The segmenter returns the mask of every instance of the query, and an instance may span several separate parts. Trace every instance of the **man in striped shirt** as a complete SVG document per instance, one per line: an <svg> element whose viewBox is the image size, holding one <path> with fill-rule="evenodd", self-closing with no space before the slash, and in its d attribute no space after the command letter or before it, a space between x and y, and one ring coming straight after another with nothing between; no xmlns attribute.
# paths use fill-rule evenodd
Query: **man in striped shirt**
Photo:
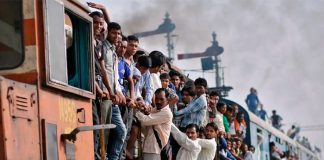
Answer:
<svg viewBox="0 0 324 160"><path fill-rule="evenodd" d="M188 104L186 108L183 109L176 112L175 113L176 116L183 115L184 115L184 117L180 125L180 129L183 130L187 125L191 124L195 124L199 126L203 126L203 124L206 114L207 106L206 91L207 85L207 81L203 78L197 78L194 83L195 87L196 97Z"/></svg>

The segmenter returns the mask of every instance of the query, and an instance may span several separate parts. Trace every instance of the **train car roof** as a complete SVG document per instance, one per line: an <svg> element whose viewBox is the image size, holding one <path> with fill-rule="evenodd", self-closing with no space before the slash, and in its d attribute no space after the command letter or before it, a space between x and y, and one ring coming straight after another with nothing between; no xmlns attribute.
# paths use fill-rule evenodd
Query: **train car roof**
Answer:
<svg viewBox="0 0 324 160"><path fill-rule="evenodd" d="M244 110L248 113L250 120L250 122L252 122L265 129L269 131L273 135L280 138L288 143L293 145L311 155L315 156L313 152L312 152L308 149L296 141L292 139L286 134L273 127L273 126L260 118L251 112L246 110Z"/></svg>
<svg viewBox="0 0 324 160"><path fill-rule="evenodd" d="M246 111L248 114L251 122L255 123L259 126L267 130L272 134L276 136L281 138L283 140L289 143L293 144L297 143L289 137L289 136L277 129L272 126L272 125L265 121L260 118L251 112L250 111Z"/></svg>

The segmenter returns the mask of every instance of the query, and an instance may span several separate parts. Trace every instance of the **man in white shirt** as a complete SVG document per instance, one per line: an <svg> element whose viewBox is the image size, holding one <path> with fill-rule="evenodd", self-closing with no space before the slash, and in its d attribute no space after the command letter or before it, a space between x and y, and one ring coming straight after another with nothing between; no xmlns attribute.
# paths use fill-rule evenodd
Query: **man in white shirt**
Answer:
<svg viewBox="0 0 324 160"><path fill-rule="evenodd" d="M216 109L216 116L214 120L214 124L215 122L218 127L219 131L227 133L225 131L224 123L223 118L224 120L224 115L223 115L226 111L227 106L226 105L225 103L221 102L219 102L216 107L217 111Z"/></svg>
<svg viewBox="0 0 324 160"><path fill-rule="evenodd" d="M155 107L149 115L146 115L140 112L136 112L136 116L141 123L143 131L145 136L143 150L143 156L144 160L161 160L160 153L162 149L167 143L169 138L173 116L168 104L168 98L169 94L168 93L165 89L161 88L160 88L155 91ZM155 129L155 131L157 135L155 135L154 131Z"/></svg>
<svg viewBox="0 0 324 160"><path fill-rule="evenodd" d="M171 127L171 132L174 138L178 143L181 147L177 154L176 159L177 160L197 160L199 154L201 150L201 146L199 145L198 134L198 125L194 124L190 124L186 126L186 134L182 133L173 123Z"/></svg>
<svg viewBox="0 0 324 160"><path fill-rule="evenodd" d="M217 145L215 139L217 135L218 129L215 123L208 123L205 128L205 133L206 139L199 139L199 145L201 146L201 150L198 156L198 160L213 160L215 156L216 152Z"/></svg>

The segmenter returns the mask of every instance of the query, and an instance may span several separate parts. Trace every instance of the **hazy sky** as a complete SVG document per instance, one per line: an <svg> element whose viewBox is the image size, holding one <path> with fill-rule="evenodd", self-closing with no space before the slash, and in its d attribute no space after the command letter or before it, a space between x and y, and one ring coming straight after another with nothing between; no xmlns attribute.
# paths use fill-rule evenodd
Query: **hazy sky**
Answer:
<svg viewBox="0 0 324 160"><path fill-rule="evenodd" d="M138 32L153 30L162 23L166 12L170 12L170 17L176 25L174 34L178 35L175 41L175 53L202 52L211 45L211 33L215 30L220 47L224 47L224 52L221 56L222 64L225 68L225 84L235 88L230 93L229 98L245 106L244 99L253 85L258 91L259 97L269 115L274 108L284 119L285 124L296 123L300 125L324 125L324 106L322 106L324 95L324 75L323 71L324 63L324 48L321 44L324 39L324 1L316 0L228 0L117 0L91 0L95 2L99 2L105 4L109 11L112 20L121 24L123 31L126 35ZM167 54L165 34L151 37L140 39L140 46L148 51L160 50ZM301 134L309 137L311 143L320 146L324 151L324 131L301 132ZM199 57L198 59L175 61L176 65L183 69L202 69ZM215 86L214 74L205 74L210 86ZM190 74L190 78L194 79L203 74L196 72L185 72Z"/></svg>

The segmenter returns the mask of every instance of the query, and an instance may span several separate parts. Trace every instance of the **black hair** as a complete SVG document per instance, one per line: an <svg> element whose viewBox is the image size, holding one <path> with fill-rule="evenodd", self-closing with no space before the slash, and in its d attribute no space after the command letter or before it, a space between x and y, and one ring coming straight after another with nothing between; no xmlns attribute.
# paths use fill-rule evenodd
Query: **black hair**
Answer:
<svg viewBox="0 0 324 160"><path fill-rule="evenodd" d="M179 77L181 81L185 81L185 79L183 75L180 75Z"/></svg>
<svg viewBox="0 0 324 160"><path fill-rule="evenodd" d="M209 127L207 126L211 127L216 131L218 131L218 126L213 122L209 123L208 123L205 128Z"/></svg>
<svg viewBox="0 0 324 160"><path fill-rule="evenodd" d="M229 107L228 105L226 111L233 112L234 111L233 107L229 105Z"/></svg>
<svg viewBox="0 0 324 160"><path fill-rule="evenodd" d="M115 22L112 22L108 23L108 32L112 30L113 29L117 30L121 30L121 26L117 23Z"/></svg>
<svg viewBox="0 0 324 160"><path fill-rule="evenodd" d="M209 96L218 96L219 97L220 96L218 92L214 91L213 90L210 94L209 92Z"/></svg>
<svg viewBox="0 0 324 160"><path fill-rule="evenodd" d="M124 35L122 35L122 41L128 41L128 38Z"/></svg>
<svg viewBox="0 0 324 160"><path fill-rule="evenodd" d="M223 102L218 102L216 106L216 107L218 110L222 107L226 107L226 104Z"/></svg>
<svg viewBox="0 0 324 160"><path fill-rule="evenodd" d="M177 76L180 78L181 75L178 71L172 70L169 72L170 77Z"/></svg>
<svg viewBox="0 0 324 160"><path fill-rule="evenodd" d="M201 126L199 128L199 133L204 133L205 127Z"/></svg>
<svg viewBox="0 0 324 160"><path fill-rule="evenodd" d="M104 16L101 12L97 11L93 11L95 12L92 12L88 15L93 18L96 16L102 18L104 18Z"/></svg>
<svg viewBox="0 0 324 160"><path fill-rule="evenodd" d="M159 67L165 64L166 63L166 59L162 52L158 51L152 51L149 55L150 59L151 57L152 62L152 66L151 66L152 68Z"/></svg>
<svg viewBox="0 0 324 160"><path fill-rule="evenodd" d="M188 124L185 128L186 130L190 128L195 128L195 129L198 134L199 130L199 126L196 124L190 123L192 124Z"/></svg>
<svg viewBox="0 0 324 160"><path fill-rule="evenodd" d="M202 78L198 77L200 78L197 78L194 82L194 84L195 86L200 85L205 87L206 89L207 87L207 83L206 79Z"/></svg>
<svg viewBox="0 0 324 160"><path fill-rule="evenodd" d="M139 64L141 66L148 68L150 68L152 64L151 58L148 56L140 56L138 59L137 64Z"/></svg>
<svg viewBox="0 0 324 160"><path fill-rule="evenodd" d="M130 35L127 37L128 41L134 41L139 42L138 36L137 38L135 35Z"/></svg>
<svg viewBox="0 0 324 160"><path fill-rule="evenodd" d="M134 53L133 58L134 62L137 62L138 58L141 56L145 55L145 52L142 50L137 50L135 54Z"/></svg>
<svg viewBox="0 0 324 160"><path fill-rule="evenodd" d="M137 57L145 55L145 51L141 50L137 50L134 56L139 56Z"/></svg>
<svg viewBox="0 0 324 160"><path fill-rule="evenodd" d="M236 118L240 117L238 116L243 116L243 111L242 113L241 111L237 113Z"/></svg>
<svg viewBox="0 0 324 160"><path fill-rule="evenodd" d="M170 81L170 77L168 73L162 73L160 76L161 81L163 79L169 79Z"/></svg>
<svg viewBox="0 0 324 160"><path fill-rule="evenodd" d="M169 95L170 97L170 93L164 88L159 88L155 91L155 95L156 94L163 92L165 93L166 98L170 98Z"/></svg>
<svg viewBox="0 0 324 160"><path fill-rule="evenodd" d="M194 97L196 95L193 87L184 87L181 91L182 96L184 92L187 91L188 92L190 96Z"/></svg>

